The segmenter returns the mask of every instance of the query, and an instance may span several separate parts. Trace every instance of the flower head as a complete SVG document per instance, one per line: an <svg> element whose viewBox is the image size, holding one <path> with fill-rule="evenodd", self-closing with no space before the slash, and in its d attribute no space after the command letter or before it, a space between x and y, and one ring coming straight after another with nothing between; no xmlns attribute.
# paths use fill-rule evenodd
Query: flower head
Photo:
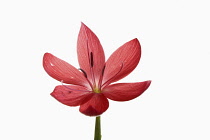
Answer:
<svg viewBox="0 0 210 140"><path fill-rule="evenodd" d="M110 84L123 78L133 71L139 62L141 54L141 47L139 42L136 38L126 43L117 49L109 58L105 63L105 57L103 49L98 38L86 25L82 23L78 37L77 48L78 59L80 67L81 68L77 69L70 64L60 59L49 53L45 53L43 59L43 66L45 70L51 77L68 85L57 85L51 95L60 102L66 105L71 106L80 106L79 110L82 113L89 116L96 116L100 115L108 109L109 105L109 99L116 101L126 101L131 100L137 97L143 93L150 85L151 81L138 82L134 83L122 83Z"/></svg>

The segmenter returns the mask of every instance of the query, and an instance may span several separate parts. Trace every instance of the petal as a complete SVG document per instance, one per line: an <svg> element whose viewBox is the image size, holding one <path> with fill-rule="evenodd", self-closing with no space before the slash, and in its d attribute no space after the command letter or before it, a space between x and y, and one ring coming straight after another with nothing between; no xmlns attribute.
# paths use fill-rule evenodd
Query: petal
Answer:
<svg viewBox="0 0 210 140"><path fill-rule="evenodd" d="M108 85L108 84L119 80L126 76L135 69L135 68L139 62L141 54L141 48L138 39L134 39L126 43L116 50L109 58L106 63L106 67L105 67L103 79L102 84L104 85Z"/></svg>
<svg viewBox="0 0 210 140"><path fill-rule="evenodd" d="M128 101L133 99L141 95L150 85L151 81L143 81L145 82L129 83L121 83L110 85L104 88L103 91L102 91L105 96L110 99L116 101Z"/></svg>
<svg viewBox="0 0 210 140"><path fill-rule="evenodd" d="M103 94L97 93L95 94L94 94L90 100L80 106L80 112L88 116L96 116L100 115L108 109L109 105L109 103L107 99Z"/></svg>
<svg viewBox="0 0 210 140"><path fill-rule="evenodd" d="M86 88L82 86L70 85L67 86L61 85L57 86L56 86L54 90L51 94L55 99L64 104L70 106L78 106L89 99L93 96L93 93L89 92Z"/></svg>
<svg viewBox="0 0 210 140"><path fill-rule="evenodd" d="M88 78L92 83L96 82L96 85L99 81L99 79L102 74L103 68L104 68L105 60L104 52L99 40L95 34L84 24L82 23L78 37L77 47L78 59L80 67L86 72Z"/></svg>
<svg viewBox="0 0 210 140"><path fill-rule="evenodd" d="M79 85L88 85L88 83L84 75L84 74L74 67L66 62L56 57L49 53L45 53L44 57L43 58L43 66L46 72L53 78L59 81L63 81L65 83Z"/></svg>

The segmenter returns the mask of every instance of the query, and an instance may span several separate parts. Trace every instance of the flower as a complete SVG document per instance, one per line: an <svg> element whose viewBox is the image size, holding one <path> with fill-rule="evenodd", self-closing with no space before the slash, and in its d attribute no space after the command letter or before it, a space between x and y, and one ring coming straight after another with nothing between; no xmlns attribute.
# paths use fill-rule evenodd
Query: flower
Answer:
<svg viewBox="0 0 210 140"><path fill-rule="evenodd" d="M141 54L141 47L139 42L136 38L126 43L116 50L109 58L106 62L104 52L99 40L95 34L82 22L78 37L77 48L78 59L80 67L79 69L49 53L45 53L43 59L43 66L46 72L53 78L69 85L57 85L51 95L60 102L66 105L71 106L80 106L79 111L84 114L90 116L96 116L100 115L106 111L109 107L109 103L108 99L116 101L128 101L133 99L137 97L143 93L149 86L151 82L150 80L142 82L128 83L120 83L110 84L123 78L133 71L139 62Z"/></svg>

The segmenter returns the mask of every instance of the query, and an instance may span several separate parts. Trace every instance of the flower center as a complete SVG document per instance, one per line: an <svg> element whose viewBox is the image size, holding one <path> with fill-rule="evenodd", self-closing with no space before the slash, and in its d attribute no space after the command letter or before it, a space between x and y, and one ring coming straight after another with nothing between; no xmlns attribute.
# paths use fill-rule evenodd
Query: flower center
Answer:
<svg viewBox="0 0 210 140"><path fill-rule="evenodd" d="M94 89L93 87L93 92L96 93L101 93L101 92L100 88L95 87Z"/></svg>

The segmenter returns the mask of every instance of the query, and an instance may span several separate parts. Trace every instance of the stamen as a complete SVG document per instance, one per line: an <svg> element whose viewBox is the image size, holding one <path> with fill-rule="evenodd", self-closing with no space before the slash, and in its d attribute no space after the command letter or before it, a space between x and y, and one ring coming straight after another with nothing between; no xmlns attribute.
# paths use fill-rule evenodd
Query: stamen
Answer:
<svg viewBox="0 0 210 140"><path fill-rule="evenodd" d="M105 64L102 70L102 77L104 75L104 71L106 66Z"/></svg>
<svg viewBox="0 0 210 140"><path fill-rule="evenodd" d="M81 90L75 89L68 87L67 86L63 84L63 80L61 80L62 86L64 86L66 88L72 90L68 92L71 93L73 91L78 91L87 92L91 92L87 90Z"/></svg>
<svg viewBox="0 0 210 140"><path fill-rule="evenodd" d="M84 75L87 79L87 74L86 73L83 69L79 68L79 70L83 72Z"/></svg>
<svg viewBox="0 0 210 140"><path fill-rule="evenodd" d="M106 66L105 64L102 70L102 73L99 80L99 85L98 83L99 87L100 88L101 88L102 78L103 80L104 71Z"/></svg>
<svg viewBox="0 0 210 140"><path fill-rule="evenodd" d="M103 87L107 85L107 82L109 85L109 82L117 76L121 71L124 65L123 66L123 61L120 69L113 77L112 77L104 83L101 87Z"/></svg>
<svg viewBox="0 0 210 140"><path fill-rule="evenodd" d="M90 66L90 71L92 79L92 84L93 82L92 86L95 85L96 81L95 83L95 77L93 69L93 53L89 51L88 38L87 41L87 50L89 61L89 63L91 67ZM90 53L89 54L89 52L90 52Z"/></svg>
<svg viewBox="0 0 210 140"><path fill-rule="evenodd" d="M93 87L92 83L88 80L87 75L87 74L83 69L79 68L78 70L82 71L84 75L86 78L86 79L88 82L91 88L94 89L91 87Z"/></svg>
<svg viewBox="0 0 210 140"><path fill-rule="evenodd" d="M92 68L93 66L94 63L93 62L93 54L94 53L90 52L90 63Z"/></svg>

